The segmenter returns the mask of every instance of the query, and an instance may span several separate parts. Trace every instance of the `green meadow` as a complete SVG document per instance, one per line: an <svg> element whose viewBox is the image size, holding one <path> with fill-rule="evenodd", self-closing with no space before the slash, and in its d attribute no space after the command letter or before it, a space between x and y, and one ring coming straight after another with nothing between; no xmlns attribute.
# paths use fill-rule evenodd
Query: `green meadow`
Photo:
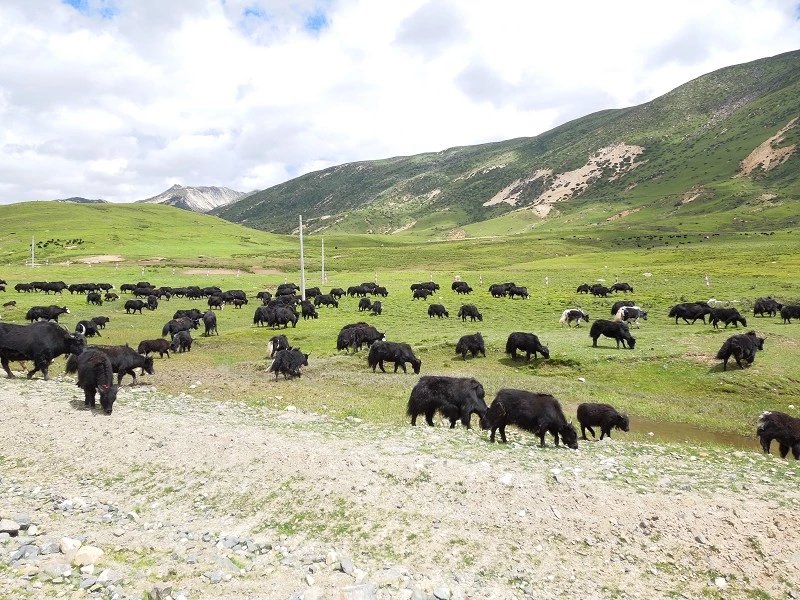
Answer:
<svg viewBox="0 0 800 600"><path fill-rule="evenodd" d="M390 291L378 318L357 312L358 298L343 298L338 309L319 307L320 318L280 332L252 325L256 293L288 280L300 283L297 238L262 233L210 217L158 206L84 206L30 203L0 208L5 235L0 245L0 277L9 283L0 303L15 299L17 306L0 310L3 321L21 323L29 306L55 303L71 309L60 321L72 330L78 320L104 314L112 319L96 343L137 345L140 340L160 337L161 328L179 308L206 308L206 302L175 298L142 315L126 315L122 306L128 295L99 307L86 305L85 296L14 292L13 285L22 281L109 282L116 285L146 280L155 285L209 285L246 290L252 301L240 311L230 307L218 312L219 336L204 338L198 329L191 353L156 360L156 374L142 379L171 394L187 393L216 402L232 398L279 409L288 405L341 418L349 416L380 423L405 424L405 404L417 377L411 373L373 373L367 367L365 350L353 355L335 352L336 335L343 325L364 319L386 333L388 340L409 342L422 362L422 373L477 377L484 385L489 403L499 388L510 387L554 393L571 415L580 402L607 402L645 422L751 437L760 411L774 409L796 414L800 398L800 321L785 326L779 318L752 317L752 303L757 297L770 295L784 302L800 302L797 286L800 258L796 233L787 230L734 232L614 229L547 231L446 242L411 236L325 236L327 282L321 283L321 237L306 237L306 284L327 290L376 280ZM714 355L733 328L716 330L709 325L676 323L666 315L675 302L713 299L738 307L752 328L767 338L764 350L749 369L723 372ZM603 299L575 293L579 283L628 281L636 290L627 296L649 312L649 319L631 331L638 341L635 350L616 349L614 342L603 337L593 349L586 324L577 329L559 325L562 310L579 305L595 318L610 318L610 306L625 294ZM312 355L300 380L284 381L267 374L266 341L277 333L286 333L291 343ZM535 332L551 352L550 360L512 361L504 352L506 338L511 331ZM487 343L487 357L463 360L453 352L459 336L480 331ZM489 284L506 280L528 287L531 299L495 299L487 292ZM409 285L432 277L442 289L428 301L412 300ZM37 249L37 268L25 266L31 235L38 241L83 239L80 244L53 244ZM463 322L455 317L462 302L475 304L483 313L483 322ZM428 302L442 303L450 312L450 319L429 319ZM475 291L467 297L452 292L449 285L457 277L470 283ZM64 361L59 358L52 372L60 373Z"/></svg>

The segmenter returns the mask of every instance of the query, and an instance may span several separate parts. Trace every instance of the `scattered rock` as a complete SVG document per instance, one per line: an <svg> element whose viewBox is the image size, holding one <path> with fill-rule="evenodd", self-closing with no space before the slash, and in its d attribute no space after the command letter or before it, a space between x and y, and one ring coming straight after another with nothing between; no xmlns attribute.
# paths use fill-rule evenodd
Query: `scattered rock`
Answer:
<svg viewBox="0 0 800 600"><path fill-rule="evenodd" d="M77 566L84 565L94 565L101 558L104 553L102 549L94 546L87 545L79 548L75 553L71 562Z"/></svg>
<svg viewBox="0 0 800 600"><path fill-rule="evenodd" d="M20 524L14 520L8 519L0 519L0 533L6 533L11 536L16 536L20 530Z"/></svg>

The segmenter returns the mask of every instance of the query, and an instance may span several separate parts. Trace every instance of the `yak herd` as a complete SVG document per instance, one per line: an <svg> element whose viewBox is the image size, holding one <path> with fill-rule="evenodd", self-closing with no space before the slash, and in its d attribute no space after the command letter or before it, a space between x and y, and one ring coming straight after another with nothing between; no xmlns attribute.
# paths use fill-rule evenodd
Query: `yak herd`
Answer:
<svg viewBox="0 0 800 600"><path fill-rule="evenodd" d="M160 301L174 297L207 300L208 310L178 310L162 329L160 338L140 341L135 352L130 346L86 346L86 338L100 335L110 319L102 315L78 322L73 334L58 324L59 316L70 312L66 306L34 306L25 313L30 326L0 322L0 362L7 375L12 378L9 361L32 361L34 368L26 373L29 379L39 370L47 380L49 366L56 356L67 355L67 373L77 374L77 385L84 390L86 406L93 407L98 393L102 409L110 415L123 375L130 375L136 383L138 372L154 374L153 354L170 357L170 352L190 352L193 340L191 334L203 322L204 336L219 335L215 311L230 306L238 310L249 303L244 290L222 290L218 287L156 287L147 282L121 285L120 291L134 296L123 304L127 315L157 310ZM421 414L430 426L437 411L454 427L459 420L468 429L472 414L478 415L481 428L489 430L491 442L499 429L501 441L506 442L506 425L513 425L538 435L543 446L547 432L568 447L576 449L579 438L575 426L567 420L558 400L549 394L502 388L488 407L483 386L473 378L422 376L413 388L406 408L413 426ZM338 308L342 296L359 297L358 310L375 316L382 315L382 303L367 296L389 297L388 289L369 282L347 288L333 288L326 295L317 287L307 288L303 300L298 296L299 286L288 282L278 286L275 292L261 291L255 297L262 302L254 311L253 324L259 327L295 327L300 319L318 319L318 306ZM367 346L367 366L385 372L385 363L392 363L395 374L409 365L419 375L422 363L408 343L390 341L375 327L363 321L344 326L337 336L336 349L354 353ZM589 335L595 348L601 336L613 339L618 347L633 349L637 346L629 327L648 320L648 313L631 300L619 300L611 308L611 319L594 319L580 307L566 308L559 322L570 327L590 322ZM782 458L790 452L800 460L800 420L774 410L761 415L756 432L766 453L772 441L777 440ZM667 316L691 325L700 320L715 327L747 327L746 318L735 308L713 306L706 301L680 303L672 307ZM109 283L67 285L61 281L20 283L13 287L18 293L86 294L86 303L97 306L120 299ZM608 404L582 403L577 410L582 440L597 427L603 440L614 428L629 431L629 418ZM301 368L308 365L309 354L291 346L286 335L274 335L269 341L270 373L289 379L301 377ZM716 355L726 371L731 357L742 370L754 361L756 352L764 348L764 340L751 331L728 337ZM526 360L550 357L550 351L533 332L511 332L504 348L513 361L523 352ZM800 316L800 306L783 304L770 297L755 300L753 315L776 317L779 313L785 324ZM486 357L486 345L480 332L462 336L454 347L461 359ZM527 288L508 282L489 285L488 291L493 298L530 298ZM582 284L575 291L605 298L614 292L633 293L635 288L624 282L610 286ZM412 300L426 299L441 289L434 281L411 284ZM474 304L462 304L456 318L481 322L484 316ZM427 309L428 318L450 318L443 304L430 303ZM459 296L474 292L467 282L454 281L450 289ZM0 279L0 291L4 291L6 282ZM15 306L14 300L3 305Z"/></svg>

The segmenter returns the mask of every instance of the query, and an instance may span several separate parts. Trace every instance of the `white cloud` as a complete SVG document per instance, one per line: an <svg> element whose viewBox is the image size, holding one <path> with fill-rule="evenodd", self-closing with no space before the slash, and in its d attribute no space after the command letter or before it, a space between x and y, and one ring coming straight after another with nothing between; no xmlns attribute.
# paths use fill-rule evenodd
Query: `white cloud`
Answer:
<svg viewBox="0 0 800 600"><path fill-rule="evenodd" d="M79 195L121 201L152 197L173 183L226 186L245 191L267 187L309 171L347 162L416 153L535 134L592 111L640 103L713 69L795 49L800 32L795 3L781 0L714 0L658 4L635 2L523 3L513 0L488 3L429 0L389 3L355 0L75 0L77 7L55 0L5 0L0 9L0 202Z"/></svg>

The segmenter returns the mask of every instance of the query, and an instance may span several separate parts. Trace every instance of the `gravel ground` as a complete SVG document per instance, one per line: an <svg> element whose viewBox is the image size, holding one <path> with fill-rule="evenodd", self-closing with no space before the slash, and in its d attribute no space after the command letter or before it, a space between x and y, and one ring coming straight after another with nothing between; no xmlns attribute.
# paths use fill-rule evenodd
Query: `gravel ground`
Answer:
<svg viewBox="0 0 800 600"><path fill-rule="evenodd" d="M379 427L353 419L341 421L292 409L276 412L232 401L221 403L185 395L167 396L148 386L123 387L112 416L83 409L82 393L68 377L50 381L0 380L0 405L5 410L0 439L0 527L0 577L0 598L206 598L353 599L665 598L669 597L774 598L800 597L800 533L796 514L800 499L795 462L751 452L628 442L622 433L602 442L582 442L580 451L538 446L531 435L514 431L507 445L490 445L486 433L441 427Z"/></svg>

